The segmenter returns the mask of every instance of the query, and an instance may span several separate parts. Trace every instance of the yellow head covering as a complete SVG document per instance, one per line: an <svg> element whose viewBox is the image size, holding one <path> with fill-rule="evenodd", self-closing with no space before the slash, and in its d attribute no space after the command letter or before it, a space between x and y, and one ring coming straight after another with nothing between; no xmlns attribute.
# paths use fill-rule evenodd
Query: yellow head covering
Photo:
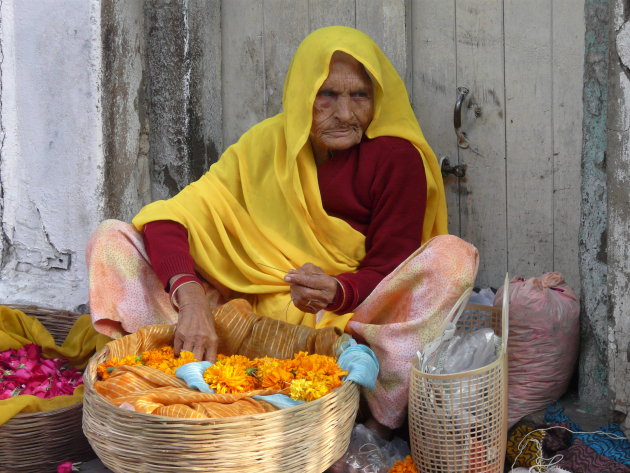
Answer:
<svg viewBox="0 0 630 473"><path fill-rule="evenodd" d="M139 231L148 221L173 220L188 228L191 253L202 275L216 280L235 291L246 294L256 294L253 308L260 313L291 322L314 326L314 315L302 313L290 303L287 284L283 280L284 273L268 266L284 271L311 262L332 275L355 270L365 254L364 236L342 220L327 215L322 206L317 179L317 170L308 139L311 127L313 102L319 88L326 79L332 53L342 51L354 57L364 65L374 82L375 100L374 118L366 131L366 137L395 136L409 140L421 153L427 179L427 205L423 227L423 242L436 235L447 232L447 217L442 180L436 158L423 136L410 105L404 84L392 65L376 44L365 34L353 28L336 26L319 29L307 36L298 48L289 68L284 87L283 112L254 126L229 148L202 178L188 186L172 199L150 203L134 218L133 223Z"/></svg>

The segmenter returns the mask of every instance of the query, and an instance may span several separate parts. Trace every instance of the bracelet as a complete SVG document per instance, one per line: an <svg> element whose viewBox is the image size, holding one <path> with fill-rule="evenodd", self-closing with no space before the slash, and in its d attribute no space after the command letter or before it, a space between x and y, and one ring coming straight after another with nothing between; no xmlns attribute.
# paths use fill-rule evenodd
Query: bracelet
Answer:
<svg viewBox="0 0 630 473"><path fill-rule="evenodd" d="M344 286L337 278L333 278L337 282L338 286L341 290L341 302L336 306L338 307L331 307L331 303L332 305L338 297L336 292L335 296L329 305L325 308L327 311L334 312L338 310L343 307L346 301L346 292Z"/></svg>
<svg viewBox="0 0 630 473"><path fill-rule="evenodd" d="M176 294L179 288L187 284L193 283L198 284L203 288L203 286L200 281L196 276L187 275L185 276L179 277L171 287L170 301L173 307L178 311L180 307L176 299Z"/></svg>

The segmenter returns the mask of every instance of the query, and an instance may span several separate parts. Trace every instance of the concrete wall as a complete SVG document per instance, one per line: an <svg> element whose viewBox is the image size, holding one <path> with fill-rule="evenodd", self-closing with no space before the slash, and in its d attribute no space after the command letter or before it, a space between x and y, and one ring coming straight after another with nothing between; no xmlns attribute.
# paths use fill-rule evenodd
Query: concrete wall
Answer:
<svg viewBox="0 0 630 473"><path fill-rule="evenodd" d="M581 342L579 364L579 394L586 410L600 413L608 408L607 317L607 292L606 288L607 270L606 227L607 223L606 152L606 134L608 87L609 13L610 0L585 0L586 31L585 36L585 63L583 101L583 115L582 192L580 236L581 322Z"/></svg>
<svg viewBox="0 0 630 473"><path fill-rule="evenodd" d="M151 201L151 187L149 149L149 126L147 96L147 62L145 32L144 2L136 0L103 0L101 4L102 54L103 52L101 91L102 95L103 151L105 177L103 195L104 217L129 221L141 206Z"/></svg>
<svg viewBox="0 0 630 473"><path fill-rule="evenodd" d="M0 303L31 303L60 308L74 308L87 302L84 250L88 236L102 216L102 187L104 167L102 147L102 122L100 93L101 71L101 47L100 2L96 0L44 0L21 2L3 0L0 4L1 32L1 61L0 221L1 225L0 252Z"/></svg>
<svg viewBox="0 0 630 473"><path fill-rule="evenodd" d="M608 293L609 297L608 320L609 387L614 409L626 417L623 424L626 434L630 435L630 353L630 156L630 4L623 0L615 0L613 7L611 21L611 45L609 74L608 135L607 151L608 217L607 238L608 260Z"/></svg>

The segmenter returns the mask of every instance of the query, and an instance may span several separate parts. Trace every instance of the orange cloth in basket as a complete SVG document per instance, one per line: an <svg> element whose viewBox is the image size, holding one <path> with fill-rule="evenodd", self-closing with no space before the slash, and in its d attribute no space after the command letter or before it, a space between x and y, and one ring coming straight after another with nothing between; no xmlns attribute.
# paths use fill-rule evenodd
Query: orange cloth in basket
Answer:
<svg viewBox="0 0 630 473"><path fill-rule="evenodd" d="M216 394L202 393L187 387L185 382L154 368L143 366L126 366L117 368L107 380L96 381L93 388L115 405L139 412L182 418L212 418L245 415L268 412L277 409L269 403L251 398L257 394L273 394L279 391L265 390L236 394ZM215 312L215 322L220 340L219 353L227 355L240 354L251 358L265 356L288 358L301 351L333 356L341 330L332 327L317 329L290 324L255 314L247 301L236 299L225 304ZM137 332L108 343L109 358L137 354L173 343L174 326L166 324L146 326Z"/></svg>
<svg viewBox="0 0 630 473"><path fill-rule="evenodd" d="M123 407L132 407L135 412L148 413L172 417L189 418L210 418L236 416L268 412L276 409L271 405L263 401L254 400L250 397L254 394L270 394L274 391L258 391L253 393L231 394L216 394L202 393L187 387L186 383L155 368L144 366L123 366L116 369L109 378L103 381L97 381L94 386L95 390L116 405Z"/></svg>

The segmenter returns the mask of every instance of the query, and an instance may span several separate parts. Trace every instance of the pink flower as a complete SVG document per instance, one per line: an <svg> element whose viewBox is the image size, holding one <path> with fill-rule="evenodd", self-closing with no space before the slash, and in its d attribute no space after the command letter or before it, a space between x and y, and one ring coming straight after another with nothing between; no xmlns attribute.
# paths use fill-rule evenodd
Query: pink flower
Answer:
<svg viewBox="0 0 630 473"><path fill-rule="evenodd" d="M29 359L33 359L38 360L41 356L41 347L35 344L27 344L22 347L18 349L16 353L18 357L24 357Z"/></svg>
<svg viewBox="0 0 630 473"><path fill-rule="evenodd" d="M72 366L65 366L69 363L65 359L55 358L49 359L41 358L41 347L29 343L18 350L7 350L0 353L0 399L5 399L22 394L34 395L43 398L48 398L63 395L72 395L76 386L82 384L82 373Z"/></svg>
<svg viewBox="0 0 630 473"><path fill-rule="evenodd" d="M69 473L79 471L79 466L81 462L73 463L69 461L68 462L64 462L58 465L57 468L57 473Z"/></svg>

